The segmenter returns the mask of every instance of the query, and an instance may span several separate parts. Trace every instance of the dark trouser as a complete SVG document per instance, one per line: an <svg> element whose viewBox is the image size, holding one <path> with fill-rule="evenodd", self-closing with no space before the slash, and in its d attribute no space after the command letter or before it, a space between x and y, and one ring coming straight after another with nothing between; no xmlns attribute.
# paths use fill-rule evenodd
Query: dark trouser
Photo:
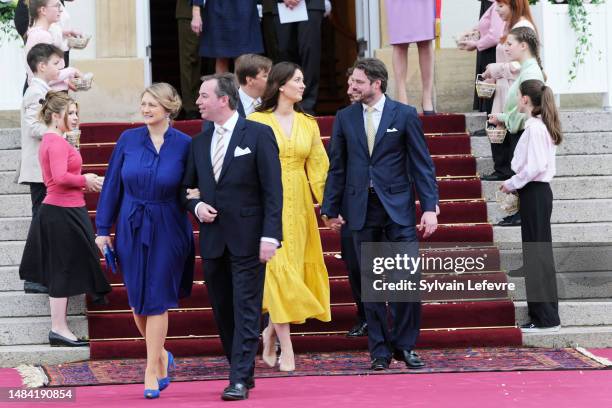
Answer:
<svg viewBox="0 0 612 408"><path fill-rule="evenodd" d="M29 183L30 191L32 206L32 219L36 216L41 205L46 195L46 187L44 183Z"/></svg>
<svg viewBox="0 0 612 408"><path fill-rule="evenodd" d="M200 85L201 61L199 54L199 36L191 30L191 20L187 19L177 19L179 44L180 81L181 83L181 95L184 109L186 114L198 113L198 109L196 105Z"/></svg>
<svg viewBox="0 0 612 408"><path fill-rule="evenodd" d="M514 173L511 168L511 162L513 158L514 151L519 140L524 131L525 130L521 130L516 133L507 133L503 143L499 144L491 144L491 148L494 165L494 169L496 173L503 175L509 178L514 175Z"/></svg>
<svg viewBox="0 0 612 408"><path fill-rule="evenodd" d="M365 322L366 320L364 306L361 300L361 277L360 270L352 234L346 225L344 225L341 230L341 256L346 267L353 297L357 307L357 316L359 323Z"/></svg>
<svg viewBox="0 0 612 408"><path fill-rule="evenodd" d="M278 15L264 14L264 26L271 26L270 19L274 20L275 36L266 36L266 49L275 49L274 62L288 61L296 63L302 67L306 87L301 104L302 108L308 113L313 114L317 100L319 84L321 52L321 26L323 18L323 11L313 10L308 10L308 20L302 22L281 24ZM270 40L274 44L269 44Z"/></svg>
<svg viewBox="0 0 612 408"><path fill-rule="evenodd" d="M247 379L253 375L256 355L259 343L260 322L265 274L265 265L260 263L258 254L247 256L233 256L226 247L223 256L213 259L204 259L204 270L208 293L224 350L231 366L229 379L231 383L245 383Z"/></svg>
<svg viewBox="0 0 612 408"><path fill-rule="evenodd" d="M552 212L553 196L549 183L539 182L530 182L518 191L520 200L521 230L523 245L523 260L525 272L525 280L527 296L528 310L531 320L536 326L543 327L558 326L560 322L558 311L558 301L556 275L552 246L552 239L550 219Z"/></svg>
<svg viewBox="0 0 612 408"><path fill-rule="evenodd" d="M393 349L410 350L414 348L419 334L421 321L421 302L388 302L388 309L385 302L363 302L368 326L368 347L372 358L391 358ZM376 194L370 193L368 197L368 203L365 223L363 229L352 232L357 254L360 254L361 244L368 242L417 242L415 226L404 226L397 224L390 219ZM392 323L391 331L388 326L390 312Z"/></svg>

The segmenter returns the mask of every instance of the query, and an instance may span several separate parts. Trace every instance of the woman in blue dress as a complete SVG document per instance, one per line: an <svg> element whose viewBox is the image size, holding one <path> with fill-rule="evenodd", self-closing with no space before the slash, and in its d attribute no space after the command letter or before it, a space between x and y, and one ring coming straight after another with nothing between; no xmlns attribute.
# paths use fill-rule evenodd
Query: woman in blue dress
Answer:
<svg viewBox="0 0 612 408"><path fill-rule="evenodd" d="M128 130L121 135L111 157L97 208L96 219L97 234L96 243L102 252L106 245L112 248L110 233L112 226L116 222L116 235L114 248L124 281L136 325L146 342L147 362L144 381L146 398L157 398L160 392L169 385L168 369L173 365L173 355L163 348L168 328L168 309L178 307L178 298L190 294L193 279L194 249L192 229L186 213L181 207L179 199L179 189L191 141L190 137L170 126L171 119L175 117L181 107L180 97L172 86L164 83L156 83L142 92L141 111L146 126Z"/></svg>
<svg viewBox="0 0 612 408"><path fill-rule="evenodd" d="M194 32L200 35L200 45L199 54L203 57L215 58L215 73L229 72L229 59L248 53L262 54L264 50L261 29L256 0L190 0L193 7L192 21L191 25Z"/></svg>

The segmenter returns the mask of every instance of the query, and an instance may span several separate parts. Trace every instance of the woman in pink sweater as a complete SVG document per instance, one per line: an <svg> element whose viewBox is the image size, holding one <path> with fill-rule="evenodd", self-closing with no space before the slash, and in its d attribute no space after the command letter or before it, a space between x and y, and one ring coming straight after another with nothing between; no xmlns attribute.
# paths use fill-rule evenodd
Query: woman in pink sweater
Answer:
<svg viewBox="0 0 612 408"><path fill-rule="evenodd" d="M51 25L59 21L63 10L63 6L59 0L30 0L29 5L29 9L31 25L26 35L25 56L33 46L40 43L52 44L61 49L63 45L63 35L72 35L72 32L67 31L61 35L50 30ZM68 90L70 86L68 81L73 78L81 76L80 71L75 68L65 68L60 71L59 79L48 84L54 90ZM27 84L29 84L34 75L26 62Z"/></svg>
<svg viewBox="0 0 612 408"><path fill-rule="evenodd" d="M94 241L94 232L85 205L84 190L95 192L101 191L102 180L94 174L81 174L82 159L78 151L65 140L62 135L67 130L65 117L69 106L75 102L64 92L49 91L41 107L40 118L49 127L43 136L39 151L39 159L47 194L40 208L32 222L20 266L20 278L41 284L49 288L49 296L51 315L51 330L49 334L50 346L86 346L87 342L76 337L68 327L66 317L67 301L68 297L89 293L95 303L105 303L105 294L112 290L100 267L98 251Z"/></svg>
<svg viewBox="0 0 612 408"><path fill-rule="evenodd" d="M495 82L496 86L492 109L492 113L502 113L509 89L520 71L520 64L515 61L510 61L508 56L504 51L504 45L508 32L512 29L518 27L528 27L537 32L529 7L528 0L496 0L496 11L505 23L504 34L496 49L496 63L487 65L483 75L489 82ZM494 170L492 174L482 176L482 180L495 181L501 181L510 178L513 174L510 165L512 154L509 137L501 144L491 144L492 155L494 163Z"/></svg>

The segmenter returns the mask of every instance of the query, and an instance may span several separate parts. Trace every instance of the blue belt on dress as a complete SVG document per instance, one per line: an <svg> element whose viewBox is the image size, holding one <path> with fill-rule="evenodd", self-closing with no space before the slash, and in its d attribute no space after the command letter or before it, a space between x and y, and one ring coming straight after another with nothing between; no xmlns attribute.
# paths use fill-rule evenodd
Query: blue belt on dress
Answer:
<svg viewBox="0 0 612 408"><path fill-rule="evenodd" d="M152 242L154 229L154 215L151 207L153 206L174 203L176 199L174 198L166 200L142 200L125 194L133 200L132 208L129 214L128 219L131 229L133 235L139 228L141 231L141 242L145 245L150 246Z"/></svg>

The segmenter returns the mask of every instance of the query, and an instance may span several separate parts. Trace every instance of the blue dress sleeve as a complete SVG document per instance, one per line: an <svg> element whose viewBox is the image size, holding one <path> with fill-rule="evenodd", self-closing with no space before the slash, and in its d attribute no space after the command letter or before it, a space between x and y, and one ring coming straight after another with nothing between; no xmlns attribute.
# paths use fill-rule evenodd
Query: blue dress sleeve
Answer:
<svg viewBox="0 0 612 408"><path fill-rule="evenodd" d="M96 223L97 235L102 236L108 236L117 216L123 196L123 185L121 177L121 171L124 159L124 153L126 142L126 131L120 137L113 151L105 177L97 206L96 215Z"/></svg>

